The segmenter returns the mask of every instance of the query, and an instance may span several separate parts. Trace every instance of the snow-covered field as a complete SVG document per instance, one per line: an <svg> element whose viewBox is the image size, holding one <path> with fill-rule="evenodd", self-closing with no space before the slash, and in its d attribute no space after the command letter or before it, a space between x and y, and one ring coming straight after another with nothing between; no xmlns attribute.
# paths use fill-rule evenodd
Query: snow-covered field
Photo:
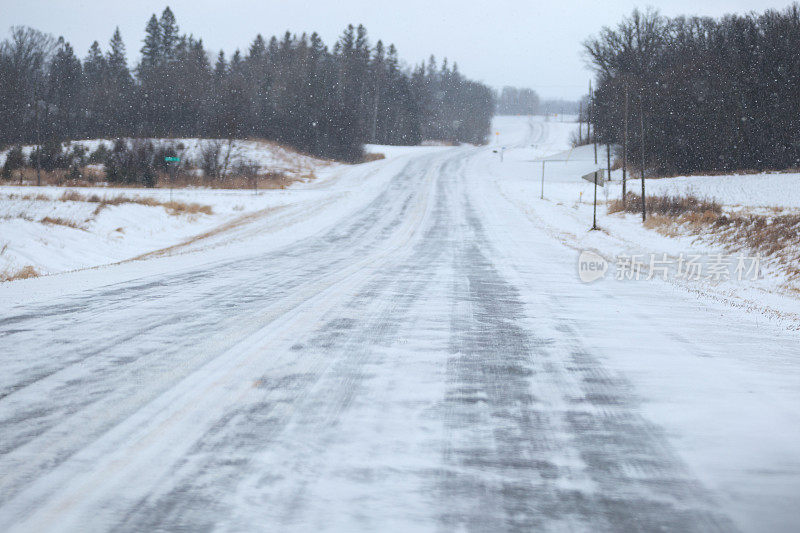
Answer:
<svg viewBox="0 0 800 533"><path fill-rule="evenodd" d="M180 244L225 224L230 224L260 211L292 205L314 196L313 192L301 192L304 184L297 184L296 189L262 191L206 189L175 189L172 194L166 189L105 188L20 187L10 186L0 187L0 247L5 249L0 256L0 271L13 271L31 265L40 275L97 266L130 259L146 253ZM71 190L86 198L95 196L112 200L121 196L136 199L153 199L167 204L171 197L176 202L211 207L211 213L174 213L167 207L159 205L143 205L131 202L107 206L96 213L99 202L60 200L62 196ZM65 221L75 226L46 222L47 218Z"/></svg>
<svg viewBox="0 0 800 533"><path fill-rule="evenodd" d="M800 210L800 173L762 173L758 174L704 176L679 177L647 181L648 193L661 194L688 193L700 197L713 198L730 208L742 207L750 209L765 208L778 208L795 211ZM615 171L615 176L620 179L621 174ZM640 182L634 183L640 186Z"/></svg>

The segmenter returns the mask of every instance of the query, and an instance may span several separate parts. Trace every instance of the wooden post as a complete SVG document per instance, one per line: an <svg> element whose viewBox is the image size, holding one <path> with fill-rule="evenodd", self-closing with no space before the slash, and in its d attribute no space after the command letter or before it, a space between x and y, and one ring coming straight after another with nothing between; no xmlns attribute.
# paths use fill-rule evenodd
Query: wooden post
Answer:
<svg viewBox="0 0 800 533"><path fill-rule="evenodd" d="M622 194L623 210L626 206L626 187L627 165L628 137L628 127L629 105L629 98L628 83L626 78L625 83L625 93L624 116L623 154L622 171Z"/></svg>
<svg viewBox="0 0 800 533"><path fill-rule="evenodd" d="M645 186L645 157L644 134L643 107L643 94L640 94L640 136L641 158L641 193L642 217L643 223L646 219L646 209Z"/></svg>
<svg viewBox="0 0 800 533"><path fill-rule="evenodd" d="M595 171L594 176L594 195L593 218L593 223L592 230L597 230L596 222L597 202L597 186L598 172L600 171Z"/></svg>
<svg viewBox="0 0 800 533"><path fill-rule="evenodd" d="M594 160L595 166L598 162L597 158L596 127L595 125L594 137L591 136L591 132L588 128L593 125L594 111L593 93L591 80L590 79L589 86L588 118L587 123L587 139L593 143L594 156Z"/></svg>
<svg viewBox="0 0 800 533"><path fill-rule="evenodd" d="M37 186L41 186L41 148L42 150L40 135L40 126L39 111L37 90L38 88L38 75L34 82L34 98L35 114L36 136L37 149L36 150L37 157L36 158L36 164ZM23 182L21 178L19 182Z"/></svg>
<svg viewBox="0 0 800 533"><path fill-rule="evenodd" d="M545 162L543 159L542 164L541 183L541 194L540 199L543 199L544 187L544 180L545 166Z"/></svg>

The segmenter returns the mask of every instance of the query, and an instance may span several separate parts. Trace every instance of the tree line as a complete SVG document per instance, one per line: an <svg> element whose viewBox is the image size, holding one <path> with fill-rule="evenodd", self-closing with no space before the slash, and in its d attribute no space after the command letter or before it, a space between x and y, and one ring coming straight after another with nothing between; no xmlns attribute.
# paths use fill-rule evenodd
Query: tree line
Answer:
<svg viewBox="0 0 800 533"><path fill-rule="evenodd" d="M497 97L497 113L500 115L532 115L538 113L540 102L538 94L533 90L529 88L520 88L507 86L502 88Z"/></svg>
<svg viewBox="0 0 800 533"><path fill-rule="evenodd" d="M541 99L535 90L529 88L505 86L495 95L496 105L496 111L498 115L541 115L564 114L579 114L580 102L562 99Z"/></svg>
<svg viewBox="0 0 800 533"><path fill-rule="evenodd" d="M94 42L82 62L68 42L26 27L13 27L9 38L0 44L0 146L82 138L161 137L265 138L289 145L309 154L348 161L359 160L364 143L393 144L418 144L424 140L485 143L494 109L493 90L460 74L457 65L432 58L412 69L402 66L395 45L386 46L379 40L372 45L363 26L348 26L331 49L327 47L317 33L265 38L258 34L244 54L238 50L228 56L221 50L213 62L201 39L181 33L173 12L167 7L158 18L154 13L148 22L139 62L132 72L128 67L125 45L117 28L104 52L98 42Z"/></svg>
<svg viewBox="0 0 800 533"><path fill-rule="evenodd" d="M781 169L800 166L800 70L800 6L795 4L782 11L770 10L762 14L728 15L718 19L702 17L663 17L656 11L635 11L614 28L607 27L584 43L586 53L597 74L596 89L592 97L591 118L595 135L602 142L621 145L628 139L628 160L652 172L667 173L684 173L749 169Z"/></svg>

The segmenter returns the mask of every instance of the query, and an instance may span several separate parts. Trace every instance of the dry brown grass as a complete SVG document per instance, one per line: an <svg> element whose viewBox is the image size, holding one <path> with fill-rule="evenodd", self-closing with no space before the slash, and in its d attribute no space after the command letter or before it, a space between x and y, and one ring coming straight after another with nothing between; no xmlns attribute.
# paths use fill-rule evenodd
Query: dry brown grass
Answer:
<svg viewBox="0 0 800 533"><path fill-rule="evenodd" d="M28 265L16 270L9 270L0 272L0 282L6 282L15 280L32 278L40 276L40 273L36 271L33 266Z"/></svg>
<svg viewBox="0 0 800 533"><path fill-rule="evenodd" d="M707 213L719 215L722 211L721 205L712 200L704 200L688 195L684 196L672 195L651 195L646 198L648 214L662 215L671 217L675 217L689 213ZM641 212L641 196L628 192L624 202L620 199L612 200L609 204L609 213L623 212L637 213Z"/></svg>
<svg viewBox="0 0 800 533"><path fill-rule="evenodd" d="M162 204L172 215L189 214L196 214L200 213L208 215L214 214L211 206L194 203L187 203L171 201Z"/></svg>
<svg viewBox="0 0 800 533"><path fill-rule="evenodd" d="M51 199L50 197L44 194L15 194L11 194L5 195L5 198L12 200L42 201L50 201Z"/></svg>
<svg viewBox="0 0 800 533"><path fill-rule="evenodd" d="M795 248L794 267L796 273L800 267L800 214L769 216L748 214L730 216L724 215L717 218L712 226L713 230L724 239L732 243L743 240L749 248L764 255L771 256L779 255L787 249Z"/></svg>
<svg viewBox="0 0 800 533"><path fill-rule="evenodd" d="M381 153L366 153L363 158L362 161L364 163L376 161L385 159L386 158L385 154Z"/></svg>
<svg viewBox="0 0 800 533"><path fill-rule="evenodd" d="M105 180L105 172L94 168L84 167L80 169L80 179L72 179L67 170L41 171L41 181L42 185L73 187L89 187ZM5 183L12 184L35 185L37 182L37 173L35 168L24 168L15 170L10 177Z"/></svg>
<svg viewBox="0 0 800 533"><path fill-rule="evenodd" d="M642 225L646 228L651 229L656 231L662 235L669 237L677 237L685 234L686 232L682 226L678 219L662 215L654 214L650 214Z"/></svg>
<svg viewBox="0 0 800 533"><path fill-rule="evenodd" d="M107 197L101 197L96 194L86 195L73 190L67 190L57 199L60 201L69 201L95 203L98 204L93 213L94 217L108 207L131 203L151 207L163 206L171 215L194 214L202 214L213 215L213 210L211 206L194 203L189 203L174 201L163 202L150 197L130 196L123 194Z"/></svg>
<svg viewBox="0 0 800 533"><path fill-rule="evenodd" d="M72 190L67 190L57 199L62 202L73 201L87 201L86 196L81 194L76 191Z"/></svg>
<svg viewBox="0 0 800 533"><path fill-rule="evenodd" d="M85 200L89 202L93 201L104 205L105 206L116 206L131 203L153 207L165 204L151 197L147 197L127 196L122 194L116 196L99 198L95 195Z"/></svg>
<svg viewBox="0 0 800 533"><path fill-rule="evenodd" d="M294 183L317 179L312 169L309 169L290 174L279 171L274 171L259 175L256 179L238 175L229 175L218 178L210 178L187 173L178 173L171 185L176 188L195 187L205 187L215 189L253 189L262 190L285 189ZM158 188L170 188L169 179L160 179Z"/></svg>
<svg viewBox="0 0 800 533"><path fill-rule="evenodd" d="M744 213L724 213L720 205L713 201L701 200L691 196L647 196L648 218L644 225L665 235L672 236L688 233L705 237L736 252L747 251L775 259L784 272L792 276L800 276L800 213L767 215ZM624 208L621 200L614 200L609 205L609 212L641 212L641 197L629 192Z"/></svg>
<svg viewBox="0 0 800 533"><path fill-rule="evenodd" d="M151 197L130 196L123 194L101 197L96 194L87 195L70 189L63 192L60 196L56 197L54 201L70 202L84 202L98 204L93 213L94 217L108 207L131 203L145 206L154 207L162 206L172 215L189 215L200 214L213 215L213 208L208 205L175 201L164 202ZM53 201L49 196L42 194L10 194L5 197L11 200L19 199L33 201ZM39 222L80 228L77 224L71 221L59 218L46 217Z"/></svg>
<svg viewBox="0 0 800 533"><path fill-rule="evenodd" d="M156 172L156 188L168 188L206 187L224 189L250 189L254 187L252 180L244 176L230 175L219 178L208 178L180 169L172 180L168 173ZM313 168L303 163L303 158L298 154L293 155L285 153L277 159L287 160L287 166L293 170L290 174L280 171L272 171L258 176L258 189L283 189L295 182L314 178ZM48 172L42 171L41 183L45 186L55 186L75 188L87 188L105 182L104 172L92 169L82 169L83 178L78 180L69 179L67 171L59 170ZM20 185L35 186L37 182L35 169L26 169L18 170L6 183L12 185ZM113 183L114 188L137 189L143 186L138 183Z"/></svg>
<svg viewBox="0 0 800 533"><path fill-rule="evenodd" d="M625 202L621 199L613 199L608 202L608 207L607 212L611 214L623 212L634 212L630 206L633 199L632 197L639 198L632 194L628 193L625 198ZM638 201L636 205L639 205Z"/></svg>
<svg viewBox="0 0 800 533"><path fill-rule="evenodd" d="M70 220L65 219L58 217L50 217L48 216L43 218L38 222L45 224L55 225L59 225L69 227L76 229L82 229L78 224Z"/></svg>

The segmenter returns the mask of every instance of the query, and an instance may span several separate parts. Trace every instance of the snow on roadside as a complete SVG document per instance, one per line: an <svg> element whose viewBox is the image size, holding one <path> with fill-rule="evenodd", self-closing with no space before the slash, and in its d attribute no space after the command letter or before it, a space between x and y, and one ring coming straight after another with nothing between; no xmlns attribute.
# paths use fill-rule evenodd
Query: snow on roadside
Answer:
<svg viewBox="0 0 800 533"><path fill-rule="evenodd" d="M367 144L364 145L364 149L367 154L382 154L387 158L394 158L407 155L417 154L432 153L451 148L446 146L403 146L389 145Z"/></svg>
<svg viewBox="0 0 800 533"><path fill-rule="evenodd" d="M279 190L269 197L255 196L250 191L175 191L174 200L183 204L193 203L211 207L211 215L202 212L174 214L164 205L142 205L134 202L102 206L99 202L60 199L67 189L56 187L26 187L2 186L0 192L0 272L14 272L31 265L39 274L49 274L121 261L154 250L173 245L251 211L279 201L282 197ZM148 198L165 203L169 202L169 190L95 188L80 188L78 192L84 199L96 194L99 198L112 200L121 196L132 198Z"/></svg>
<svg viewBox="0 0 800 533"><path fill-rule="evenodd" d="M535 247L537 230L529 242L509 231L513 242L529 246L520 255L531 267L506 268L504 273L522 287L526 276L537 273L537 279L523 297L535 322L531 325L542 338L560 339L561 331L547 332L548 322L566 320L580 341L562 347L574 354L582 346L614 376L622 377L642 401L638 407L644 417L663 431L669 443L699 480L718 495L718 503L747 531L790 531L796 520L798 486L797 447L798 364L791 345L795 332L780 331L800 327L800 301L795 293L781 290L781 284L790 281L773 272L754 283L663 282L659 278L615 281L613 262L605 278L582 286L577 272L580 250L593 250L610 260L623 254L711 254L728 252L719 245L686 234L664 235L643 225L639 214L607 214L604 202L598 206L598 231L591 231L593 185L579 178L595 168L592 146L574 149L564 146L557 152L543 155L530 148L507 151L502 164L498 156L476 159L476 172L508 201L493 207L498 216L512 217L521 214L574 252L557 256L575 275L572 293L543 285L538 263L546 264L552 251L546 246L540 251ZM645 180L648 193L691 194L718 199L726 210L763 210L777 207L796 212L799 191L796 174L770 174L754 176L716 176ZM618 172L609 187L599 189L599 201L621 196ZM546 163L544 198L540 200L542 155L571 161ZM631 180L628 190L641 191L641 181ZM509 222L497 223L497 232L506 232ZM605 153L601 148L598 159L605 163ZM571 361L567 351L562 361Z"/></svg>
<svg viewBox="0 0 800 533"><path fill-rule="evenodd" d="M332 225L341 212L358 203L349 190L371 191L363 197L380 190L380 185L405 158L446 149L441 147L389 147L374 145L373 149L387 155L386 159L358 165L327 164L315 166L315 179L295 182L287 189L260 190L257 195L250 190L192 188L174 189L171 197L177 202L211 207L212 213L175 214L161 205L140 205L133 202L107 206L95 214L99 202L61 200L67 188L60 187L0 186L0 274L13 274L30 265L41 275L99 266L126 260L180 245L183 251L205 246L218 246L235 238L244 242L266 231L280 231L282 236L274 236L273 245L284 241L283 229L295 226L294 237L314 226L304 219L313 218ZM104 186L73 189L82 197L114 198L120 196L149 199L162 203L170 202L171 194L168 189L118 188ZM261 224L252 224L254 217L263 216L272 217Z"/></svg>
<svg viewBox="0 0 800 533"><path fill-rule="evenodd" d="M92 196L108 199L122 197L151 199L161 203L169 202L173 196L176 202L210 207L211 213L176 213L161 205L141 205L133 202L105 206L95 213L100 203L61 199L67 189L60 187L35 187L0 186L0 277L11 276L30 266L39 274L49 274L117 262L189 241L194 237L258 211L296 202L298 191L310 187L308 176L324 177L336 172L342 165L301 154L273 143L251 140L235 140L230 147L230 164L243 160L258 162L262 173L281 172L303 180L294 184L291 190L267 190L255 195L249 190L228 190L196 188L169 190L120 187L81 187L76 192L85 199ZM157 144L167 144L177 147L182 160L199 166L203 148L207 143L220 142L224 158L228 148L226 140L179 138L175 139L149 139ZM75 145L86 147L88 155L103 145L109 150L113 147L114 140L95 139L65 143L66 150ZM0 153L0 167L4 163L8 149ZM34 147L25 145L23 152L28 156Z"/></svg>
<svg viewBox="0 0 800 533"><path fill-rule="evenodd" d="M549 137L562 141L548 143L549 152L526 140L531 119L524 117L503 117L493 125L507 138L515 137L521 140L505 151L502 163L499 154L487 161L484 172L494 179L502 194L557 239L579 250L593 250L609 262L608 279L618 274L623 261L636 257L646 265L641 274L642 279L649 277L650 258L662 259L665 253L671 266L667 280L691 291L697 291L730 304L763 313L793 328L800 327L800 281L787 274L777 261L766 259L759 260L760 278L753 281L748 274L741 280L735 275L726 279L679 280L675 277L677 264L681 257L700 256L706 267L720 255L734 257L727 260L732 274L741 256L745 267L750 267L754 255L746 251L732 253L725 245L681 231L665 234L642 225L640 214L607 214L607 201L621 197L621 171L612 172L612 182L598 189L598 231L591 231L594 185L581 179L582 175L606 166L605 147L598 147L598 164L594 163L593 146L570 148L567 133L554 124L548 125ZM646 180L647 194L691 195L717 201L726 212L744 212L764 214L784 214L800 212L800 173L764 173L749 175L695 176ZM641 180L628 179L628 191L641 193ZM542 158L551 160L545 166L544 199L540 199L542 192Z"/></svg>

